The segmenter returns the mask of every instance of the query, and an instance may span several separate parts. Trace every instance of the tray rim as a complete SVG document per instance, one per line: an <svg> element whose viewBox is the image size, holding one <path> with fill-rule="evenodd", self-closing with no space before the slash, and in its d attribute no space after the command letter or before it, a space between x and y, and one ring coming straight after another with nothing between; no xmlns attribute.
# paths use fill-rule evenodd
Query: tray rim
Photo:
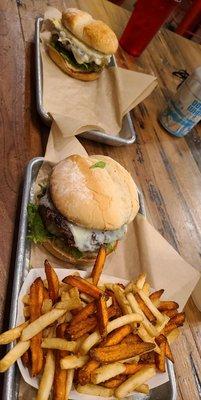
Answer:
<svg viewBox="0 0 201 400"><path fill-rule="evenodd" d="M27 242L26 238L27 224L26 212L27 208L27 204L31 195L31 187L34 181L33 174L34 167L39 163L38 170L43 162L49 162L43 157L35 157L29 161L25 169L25 175L23 187L19 226L15 264L12 289L12 298L10 306L9 319L9 329L13 328L16 322L18 302L19 293L21 288L26 270L26 260ZM18 400L18 391L20 374L16 363L9 368L9 370L4 374L3 387L3 400ZM169 382L171 390L171 396L170 400L177 400L177 393L175 373L173 364L167 359L167 368L169 377L169 381L163 385L165 385ZM140 206L140 213L146 217L146 214L142 192L138 191ZM6 349L8 350L12 348L14 344L9 344ZM132 396L127 398L130 400L134 400L136 399Z"/></svg>
<svg viewBox="0 0 201 400"><path fill-rule="evenodd" d="M40 116L46 125L51 126L52 121L51 117L48 112L44 109L43 102L43 87L42 70L40 50L40 26L43 20L43 17L37 17L35 21L35 58L36 80L36 94L37 110ZM136 139L136 133L132 123L130 112L124 116L124 117L129 127L131 134L131 138L126 138L113 136L100 131L96 131L92 130L93 131L85 132L78 135L84 138L89 139L111 145L121 146L122 145L129 145L134 143ZM114 63L116 66L115 58Z"/></svg>

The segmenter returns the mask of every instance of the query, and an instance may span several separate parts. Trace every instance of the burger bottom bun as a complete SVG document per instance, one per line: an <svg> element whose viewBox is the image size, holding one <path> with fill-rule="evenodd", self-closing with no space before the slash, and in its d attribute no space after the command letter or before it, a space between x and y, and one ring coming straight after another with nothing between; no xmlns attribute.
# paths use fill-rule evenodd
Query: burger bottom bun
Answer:
<svg viewBox="0 0 201 400"><path fill-rule="evenodd" d="M86 81L93 81L98 79L100 75L101 72L82 72L80 69L73 66L65 59L62 56L54 47L49 44L47 46L47 50L48 54L50 57L61 70L72 77L79 80Z"/></svg>
<svg viewBox="0 0 201 400"><path fill-rule="evenodd" d="M93 265L95 261L97 256L97 252L85 252L85 253L84 257L80 258L79 259L74 257L69 251L68 253L68 248L64 249L63 246L59 246L59 241L55 242L54 238L53 240L49 239L49 240L43 243L43 247L50 253L58 259L71 264L74 265L87 266L91 266ZM107 255L114 251L116 247L117 243L117 241L111 250L107 250Z"/></svg>

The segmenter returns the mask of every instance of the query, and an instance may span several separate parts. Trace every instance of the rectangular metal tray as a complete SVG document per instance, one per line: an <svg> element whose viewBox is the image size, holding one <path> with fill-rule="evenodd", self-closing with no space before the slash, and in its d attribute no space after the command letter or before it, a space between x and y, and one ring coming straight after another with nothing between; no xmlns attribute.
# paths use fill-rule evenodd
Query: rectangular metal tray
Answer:
<svg viewBox="0 0 201 400"><path fill-rule="evenodd" d="M109 134L104 133L100 131L92 130L94 131L85 132L78 135L81 137L109 145L117 146L133 144L136 139L136 134L133 126L131 117L129 112L124 116L122 124L122 128L118 136L113 136ZM43 19L44 18L38 17L35 24L35 57L36 79L36 93L37 109L39 114L46 125L50 126L52 122L52 119L48 111L44 109L43 104L43 75L41 58L40 51L40 30ZM111 66L115 66L116 64L114 57L112 59Z"/></svg>
<svg viewBox="0 0 201 400"><path fill-rule="evenodd" d="M29 270L30 249L30 245L26 238L27 230L27 206L28 202L33 200L34 196L34 185L39 169L44 161L42 157L31 159L26 169L23 191L20 218L17 249L16 255L15 270L13 278L12 298L10 310L9 325L10 329L14 327L16 323L18 298L21 286ZM173 364L168 359L167 364L167 368L169 376L169 381L162 385L152 390L149 396L140 395L130 396L127 400L176 400L177 394L176 387L176 383ZM17 366L13 365L4 375L3 400L17 400L18 396L19 380L20 376ZM145 216L145 209L142 195L139 191L140 213ZM12 345L8 345L8 349L12 348Z"/></svg>

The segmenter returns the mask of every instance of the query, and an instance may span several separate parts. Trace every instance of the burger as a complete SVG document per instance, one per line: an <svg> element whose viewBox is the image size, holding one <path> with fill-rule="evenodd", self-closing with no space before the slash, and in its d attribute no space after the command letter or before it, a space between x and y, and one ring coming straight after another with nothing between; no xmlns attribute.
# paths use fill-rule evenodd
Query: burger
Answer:
<svg viewBox="0 0 201 400"><path fill-rule="evenodd" d="M80 80L87 81L96 80L99 76L104 67L110 63L111 56L115 53L118 47L118 41L114 32L104 23L98 20L94 20L90 14L74 8L69 8L67 11L62 13L61 19L54 19L50 20L49 28L51 32L51 36L50 40L47 44L47 51L51 59L66 73L72 77Z"/></svg>
<svg viewBox="0 0 201 400"><path fill-rule="evenodd" d="M138 195L136 186L131 176L119 163L107 156L88 156L72 155L59 163L53 168L47 185L40 195L37 204L29 204L28 211L28 237L36 243L40 243L51 253L58 258L71 264L88 265L93 264L101 245L105 246L107 254L111 253L126 233L128 224L134 219L139 209Z"/></svg>

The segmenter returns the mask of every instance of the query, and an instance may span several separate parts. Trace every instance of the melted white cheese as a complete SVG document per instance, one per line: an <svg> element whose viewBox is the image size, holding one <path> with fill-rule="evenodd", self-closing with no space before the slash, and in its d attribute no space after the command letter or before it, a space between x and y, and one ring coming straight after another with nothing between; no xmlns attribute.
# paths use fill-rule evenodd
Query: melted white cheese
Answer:
<svg viewBox="0 0 201 400"><path fill-rule="evenodd" d="M81 251L95 251L103 244L107 244L112 243L122 238L125 234L127 230L127 226L123 225L120 229L111 231L109 231L91 230L80 227L70 223L68 223L69 228L74 236L75 246L76 247Z"/></svg>
<svg viewBox="0 0 201 400"><path fill-rule="evenodd" d="M62 44L68 48L69 45L72 52L76 60L79 64L86 63L94 62L98 65L108 65L110 61L111 57L111 55L106 55L96 50L89 47L78 39L68 30L63 26L59 20L52 20L54 27L59 35L59 40Z"/></svg>

